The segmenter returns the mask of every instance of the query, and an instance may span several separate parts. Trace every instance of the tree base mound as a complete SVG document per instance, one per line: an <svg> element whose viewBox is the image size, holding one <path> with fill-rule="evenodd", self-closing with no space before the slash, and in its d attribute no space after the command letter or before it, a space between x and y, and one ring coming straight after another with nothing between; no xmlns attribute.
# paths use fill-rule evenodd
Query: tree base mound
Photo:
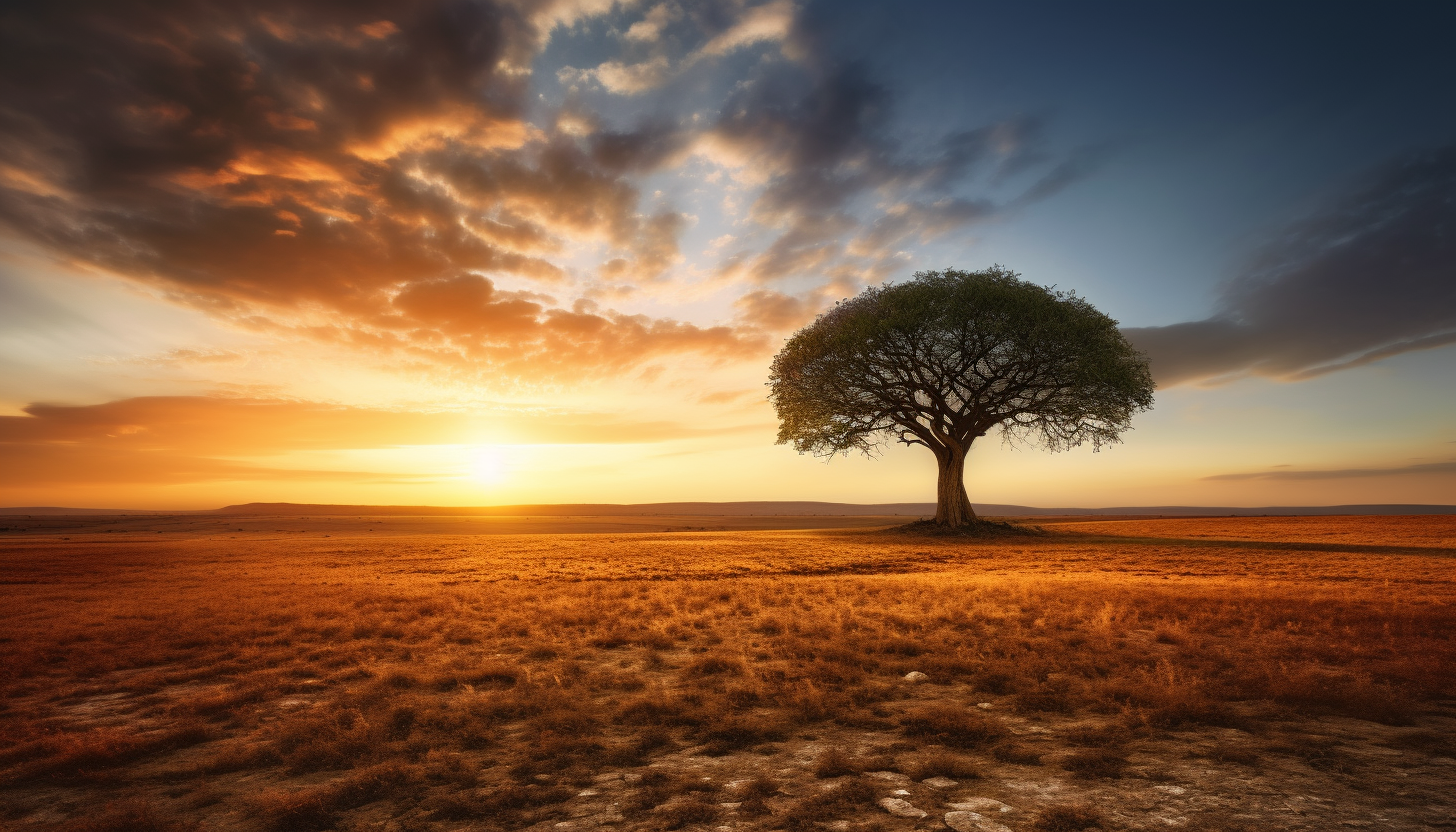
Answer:
<svg viewBox="0 0 1456 832"><path fill-rule="evenodd" d="M949 527L939 524L932 520L921 520L889 528L884 531L891 534L931 537L986 539L990 538L1039 537L1047 536L1047 532L1039 527L1020 525L1005 521L979 520L961 527Z"/></svg>

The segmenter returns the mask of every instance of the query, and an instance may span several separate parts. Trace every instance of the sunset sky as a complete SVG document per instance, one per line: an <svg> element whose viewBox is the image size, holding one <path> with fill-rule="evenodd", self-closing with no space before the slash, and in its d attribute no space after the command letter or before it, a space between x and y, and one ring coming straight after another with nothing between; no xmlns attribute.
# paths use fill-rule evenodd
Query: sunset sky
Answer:
<svg viewBox="0 0 1456 832"><path fill-rule="evenodd" d="M1048 506L1456 503L1456 48L1456 5L907 3L283 0L13 3L0 12L0 505L205 508L250 501L467 505L688 500L933 501L934 461L925 449L888 447L879 459L816 460L774 443L777 423L765 396L768 363L785 338L836 300L925 269L1007 266L1033 282L1074 290L1117 320L1152 361L1158 398L1117 447L1052 454L986 437L973 451L966 481L973 501Z"/></svg>

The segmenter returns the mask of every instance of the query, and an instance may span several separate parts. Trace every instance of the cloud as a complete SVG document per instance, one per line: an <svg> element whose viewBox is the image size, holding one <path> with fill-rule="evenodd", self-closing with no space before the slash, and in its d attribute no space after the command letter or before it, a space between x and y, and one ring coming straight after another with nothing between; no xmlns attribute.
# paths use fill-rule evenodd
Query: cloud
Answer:
<svg viewBox="0 0 1456 832"><path fill-rule="evenodd" d="M700 354L713 361L762 357L769 332L812 313L811 305L905 271L910 247L998 218L1085 175L1092 162L1045 151L1040 121L1017 117L909 148L893 129L893 94L857 63L838 60L817 38L823 23L788 2L662 3L645 9L599 0L545 2L254 0L226 5L118 0L102 4L34 4L0 14L6 48L0 56L0 229L68 260L149 284L163 296L250 332L320 341L411 372L424 366L483 385L553 385L630 370L674 354ZM645 92L687 65L745 72L711 101L666 94L634 125L610 125L571 97L558 113L540 113L530 74L550 37L570 37L591 17L621 21L639 15L591 77L618 90ZM733 181L704 180L748 208L728 212L735 239L700 271L685 268L681 240L695 220L656 189L645 206L642 185L701 170ZM748 294L732 327L703 325L575 305L582 298L656 301L640 289L700 275ZM764 42L783 45L741 68L723 56ZM972 188L1007 191L1004 199L963 192Z"/></svg>
<svg viewBox="0 0 1456 832"><path fill-rule="evenodd" d="M410 322L482 337L505 334L512 335L536 326L543 308L530 293L498 293L489 279L473 274L465 274L450 278L410 283L394 297L393 303Z"/></svg>
<svg viewBox="0 0 1456 832"><path fill-rule="evenodd" d="M1439 476L1456 475L1456 462L1437 462L1382 468L1363 468L1328 470L1280 470L1224 474L1204 477L1205 481L1241 481L1258 480L1299 481L1407 476Z"/></svg>
<svg viewBox="0 0 1456 832"><path fill-rule="evenodd" d="M988 220L998 215L998 208L988 200L972 200L944 197L933 202L904 202L889 206L880 217L868 224L859 235L850 242L849 251L870 257L908 238L916 238L923 243L971 224Z"/></svg>
<svg viewBox="0 0 1456 832"><path fill-rule="evenodd" d="M83 406L35 404L24 409L25 416L0 416L0 487L48 484L161 483L273 479L375 480L385 475L370 472L302 470L267 463L292 452L389 448L420 445L656 443L733 431L738 428L703 429L672 422L630 420L605 414L528 407L469 413L377 410L298 401L207 397L141 397Z"/></svg>
<svg viewBox="0 0 1456 832"><path fill-rule="evenodd" d="M444 293L500 283L562 285L574 280L562 260L583 244L605 246L620 279L655 280L676 263L684 217L668 209L641 213L637 188L627 177L656 163L678 139L644 130L595 137L544 133L526 120L528 65L554 27L611 10L611 3L496 4L446 0L415 3L257 0L225 6L125 2L26 8L0 17L7 47L0 59L0 157L0 227L73 260L161 287L168 297L253 328L298 334L414 360L425 358L455 365L523 354L539 359L553 332L590 329L599 339L561 359L530 361L531 372L587 376L670 351L749 352L761 345L724 331L612 313L584 316L545 303L539 295L498 296L449 313ZM510 332L527 341L509 350Z"/></svg>
<svg viewBox="0 0 1456 832"><path fill-rule="evenodd" d="M683 157L694 138L691 132L670 122L656 120L644 123L629 131L599 130L590 136L590 152L592 160L606 170L617 172L652 172Z"/></svg>
<svg viewBox="0 0 1456 832"><path fill-rule="evenodd" d="M767 289L761 289L746 294L739 298L735 304L743 321L751 326L773 332L781 332L799 328L813 320L825 301L821 295L795 296Z"/></svg>
<svg viewBox="0 0 1456 832"><path fill-rule="evenodd" d="M643 18L633 23L623 35L628 41L655 41L661 36L666 26L682 16L681 10L675 3L665 2L654 5Z"/></svg>
<svg viewBox="0 0 1456 832"><path fill-rule="evenodd" d="M639 63L629 64L618 61L608 61L589 69L566 67L558 71L558 79L564 84L577 84L589 81L595 81L608 91L623 95L634 95L659 87L669 76L670 65L666 56L657 56Z"/></svg>
<svg viewBox="0 0 1456 832"><path fill-rule="evenodd" d="M669 51L675 39L667 37L667 28L684 17L682 8L672 2L654 5L644 17L631 24L622 36L628 44L642 46L655 53L634 61L608 60L590 68L564 67L557 72L558 82L571 87L593 83L612 93L620 95L638 95L660 87L674 77L707 59L718 58L743 48L765 42L783 42L789 37L795 18L795 4L789 0L776 0L756 6L717 1L692 3L691 21L696 24L698 38L707 35L707 40L691 51L670 56Z"/></svg>
<svg viewBox="0 0 1456 832"><path fill-rule="evenodd" d="M220 348L174 348L157 355L146 356L134 360L139 363L157 366L232 365L243 365L249 362L252 357L249 353L232 349Z"/></svg>
<svg viewBox="0 0 1456 832"><path fill-rule="evenodd" d="M336 482L427 481L435 477L423 475L355 471L288 468L192 456L165 451L136 452L80 446L44 445L0 446L0 457L4 463L4 470L0 472L0 488L33 488L53 486L143 485L167 485L257 481Z"/></svg>
<svg viewBox="0 0 1456 832"><path fill-rule="evenodd" d="M700 403L712 405L720 405L736 403L745 400L757 399L767 401L767 394L761 389L718 391L702 395L697 399Z"/></svg>
<svg viewBox="0 0 1456 832"><path fill-rule="evenodd" d="M757 251L740 251L725 259L721 270L763 284L801 276L860 274L860 286L883 279L904 267L901 251L978 223L989 222L1053 194L1094 170L1103 156L1088 149L1061 160L1043 149L1041 121L1024 117L950 134L923 151L908 150L893 130L893 95L857 63L837 61L814 45L811 20L796 30L801 56L795 63L772 66L739 87L722 108L720 117L695 144L695 151L738 172L745 183L758 186L748 217L771 235L771 242ZM975 184L982 188L1011 187L1028 176L1033 180L1002 201L955 192Z"/></svg>
<svg viewBox="0 0 1456 832"><path fill-rule="evenodd" d="M1217 312L1208 319L1165 326L1125 329L1127 336L1150 356L1153 372L1161 385L1253 374L1283 380L1300 380L1370 363L1401 353L1456 344L1456 144L1398 158L1367 175L1359 186L1337 198L1315 214L1288 227L1262 249L1242 275L1226 285Z"/></svg>
<svg viewBox="0 0 1456 832"><path fill-rule="evenodd" d="M732 26L713 37L699 51L704 55L723 55L742 47L766 41L777 42L787 39L794 22L795 12L794 3L789 0L774 0L748 9Z"/></svg>
<svg viewBox="0 0 1456 832"><path fill-rule="evenodd" d="M550 308L548 296L527 292L502 292L484 276L467 273L446 278L409 282L394 296L389 312L374 317L368 329L335 324L313 328L311 337L343 346L381 348L370 340L375 339L397 352L425 360L441 368L458 368L467 373L480 366L490 367L498 387L515 381L523 385L567 377L578 380L628 370L654 357L691 351L720 359L737 359L762 353L768 344L763 334L724 326L704 327L668 319L598 310L594 303L578 302L572 309ZM604 272L638 278L656 270L637 261L610 262Z"/></svg>

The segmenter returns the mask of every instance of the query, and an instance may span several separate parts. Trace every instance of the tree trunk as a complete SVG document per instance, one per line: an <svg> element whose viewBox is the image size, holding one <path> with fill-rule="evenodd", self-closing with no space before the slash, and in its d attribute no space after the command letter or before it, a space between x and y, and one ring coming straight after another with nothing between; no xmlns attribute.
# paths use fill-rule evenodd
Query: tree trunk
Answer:
<svg viewBox="0 0 1456 832"><path fill-rule="evenodd" d="M964 484L965 451L947 448L937 453L938 473L936 524L952 528L956 528L976 523L978 519L970 503Z"/></svg>

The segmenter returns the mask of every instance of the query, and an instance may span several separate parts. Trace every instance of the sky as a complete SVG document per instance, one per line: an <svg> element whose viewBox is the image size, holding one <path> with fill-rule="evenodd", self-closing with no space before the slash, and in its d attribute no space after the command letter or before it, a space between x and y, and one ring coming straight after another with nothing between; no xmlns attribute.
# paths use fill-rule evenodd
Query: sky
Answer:
<svg viewBox="0 0 1456 832"><path fill-rule="evenodd" d="M775 443L778 422L765 394L769 361L786 338L836 301L926 269L1008 267L1034 283L1075 291L1119 322L1158 380L1155 404L1114 447L1051 453L984 436L971 451L966 480L972 502L1051 506L1456 503L1456 49L1456 8L1445 4L1062 3L517 0L113 0L7 4L0 12L0 505L185 509L260 501L420 505L751 500L933 501L935 462L925 449L886 446L874 457L816 459Z"/></svg>

